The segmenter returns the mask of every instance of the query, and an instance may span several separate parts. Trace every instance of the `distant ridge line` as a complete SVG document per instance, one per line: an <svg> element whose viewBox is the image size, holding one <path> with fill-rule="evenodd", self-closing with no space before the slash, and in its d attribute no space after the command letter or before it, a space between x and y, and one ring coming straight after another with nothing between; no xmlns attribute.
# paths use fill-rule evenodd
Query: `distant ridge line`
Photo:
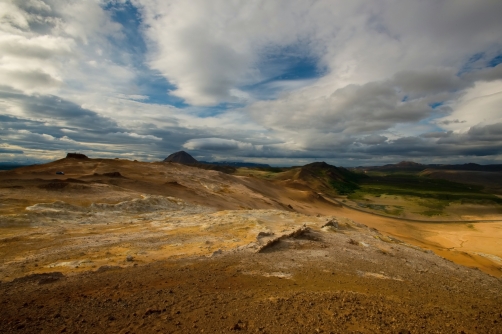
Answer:
<svg viewBox="0 0 502 334"><path fill-rule="evenodd" d="M351 169L361 170L365 170L398 171L402 170L403 171L422 171L427 169L446 170L477 171L494 172L498 172L502 171L502 164L494 164L482 165L474 163L456 164L422 164L409 161L403 161L396 164L388 164L381 166L362 166L354 167Z"/></svg>

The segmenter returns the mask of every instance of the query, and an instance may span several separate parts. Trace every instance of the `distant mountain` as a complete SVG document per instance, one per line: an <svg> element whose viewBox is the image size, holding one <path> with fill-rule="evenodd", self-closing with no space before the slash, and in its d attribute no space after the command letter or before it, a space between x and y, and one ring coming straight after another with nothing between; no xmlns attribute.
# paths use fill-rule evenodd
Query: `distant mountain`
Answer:
<svg viewBox="0 0 502 334"><path fill-rule="evenodd" d="M163 160L165 162L173 162L183 164L196 164L199 162L198 161L185 151L180 151L172 154Z"/></svg>
<svg viewBox="0 0 502 334"><path fill-rule="evenodd" d="M495 172L501 172L502 170L502 164L481 165L473 163L465 163L467 164L457 165L428 165L428 169L429 168L444 170L453 170L472 171Z"/></svg>
<svg viewBox="0 0 502 334"><path fill-rule="evenodd" d="M267 164L262 164L246 162L229 162L225 161L221 162L211 162L201 161L198 163L220 166L243 167L258 168L270 168L271 166Z"/></svg>
<svg viewBox="0 0 502 334"><path fill-rule="evenodd" d="M411 171L417 171L415 172L423 171L427 169L446 170L476 171L495 172L502 171L502 165L498 164L488 165L481 165L473 163L459 164L422 164L414 162L408 161L403 161L396 164L389 164L381 166L363 166L352 168L350 168L354 170L371 171L384 171L388 172Z"/></svg>
<svg viewBox="0 0 502 334"><path fill-rule="evenodd" d="M0 170L10 170L15 169L21 167L27 166L30 164L22 164L14 162L0 162Z"/></svg>
<svg viewBox="0 0 502 334"><path fill-rule="evenodd" d="M422 164L411 161L402 161L395 165L397 166L407 168L410 167L416 167L423 166Z"/></svg>
<svg viewBox="0 0 502 334"><path fill-rule="evenodd" d="M392 171L420 171L424 170L429 167L425 165L411 161L402 161L396 164L389 164L382 166L375 166L367 167L371 170Z"/></svg>

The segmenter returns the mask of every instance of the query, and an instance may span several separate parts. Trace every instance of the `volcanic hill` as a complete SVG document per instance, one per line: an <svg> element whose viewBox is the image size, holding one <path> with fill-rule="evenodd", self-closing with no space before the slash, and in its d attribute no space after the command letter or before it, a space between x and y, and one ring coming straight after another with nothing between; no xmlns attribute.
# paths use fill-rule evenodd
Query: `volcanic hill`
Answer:
<svg viewBox="0 0 502 334"><path fill-rule="evenodd" d="M165 162L173 162L183 164L196 164L199 162L198 161L185 151L180 151L173 153L163 160Z"/></svg>

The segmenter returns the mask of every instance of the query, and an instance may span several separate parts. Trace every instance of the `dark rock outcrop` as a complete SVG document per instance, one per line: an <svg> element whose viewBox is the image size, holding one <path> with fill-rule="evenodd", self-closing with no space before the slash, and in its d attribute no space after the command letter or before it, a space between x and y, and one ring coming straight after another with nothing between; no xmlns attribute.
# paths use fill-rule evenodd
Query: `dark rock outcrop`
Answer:
<svg viewBox="0 0 502 334"><path fill-rule="evenodd" d="M86 155L79 153L67 153L67 154L66 158L81 159L89 159Z"/></svg>

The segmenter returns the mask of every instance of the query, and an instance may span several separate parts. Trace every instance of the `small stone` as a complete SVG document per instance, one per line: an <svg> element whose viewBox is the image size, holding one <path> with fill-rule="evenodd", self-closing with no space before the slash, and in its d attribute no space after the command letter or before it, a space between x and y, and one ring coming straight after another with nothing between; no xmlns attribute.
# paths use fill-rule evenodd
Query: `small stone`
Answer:
<svg viewBox="0 0 502 334"><path fill-rule="evenodd" d="M241 330L242 328L240 324L238 323L234 324L231 328L230 326L230 330Z"/></svg>
<svg viewBox="0 0 502 334"><path fill-rule="evenodd" d="M126 261L131 262L134 260L133 256L129 255L127 255L126 260Z"/></svg>
<svg viewBox="0 0 502 334"><path fill-rule="evenodd" d="M224 252L220 249L217 249L219 250L213 252L211 256L215 256L220 255Z"/></svg>

